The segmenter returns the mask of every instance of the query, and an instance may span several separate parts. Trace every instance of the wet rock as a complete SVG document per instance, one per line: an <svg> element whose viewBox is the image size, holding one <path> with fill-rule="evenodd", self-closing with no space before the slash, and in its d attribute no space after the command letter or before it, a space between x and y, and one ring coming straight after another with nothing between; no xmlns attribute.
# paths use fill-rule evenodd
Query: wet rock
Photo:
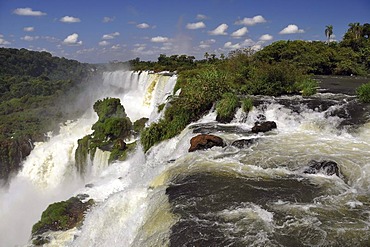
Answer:
<svg viewBox="0 0 370 247"><path fill-rule="evenodd" d="M121 151L126 149L126 143L121 139L117 139L115 142L115 143L114 147L119 150Z"/></svg>
<svg viewBox="0 0 370 247"><path fill-rule="evenodd" d="M190 140L191 147L189 148L189 152L192 152L198 150L203 150L211 148L215 146L219 146L223 147L226 145L225 144L222 138L218 137L219 136L205 134L201 134L194 137Z"/></svg>
<svg viewBox="0 0 370 247"><path fill-rule="evenodd" d="M275 122L273 121L267 121L263 122L256 122L252 129L252 132L255 133L263 132L267 132L273 129L277 128L277 126Z"/></svg>
<svg viewBox="0 0 370 247"><path fill-rule="evenodd" d="M252 144L256 143L257 139L258 138L253 138L249 139L242 139L233 141L231 145L232 146L236 147L240 149L251 146Z"/></svg>
<svg viewBox="0 0 370 247"><path fill-rule="evenodd" d="M339 177L340 176L339 169L339 168L336 162L332 161L327 161L325 160L320 162L312 160L308 163L309 167L305 170L304 169L304 173L310 174L314 174L321 173L329 176L336 175Z"/></svg>

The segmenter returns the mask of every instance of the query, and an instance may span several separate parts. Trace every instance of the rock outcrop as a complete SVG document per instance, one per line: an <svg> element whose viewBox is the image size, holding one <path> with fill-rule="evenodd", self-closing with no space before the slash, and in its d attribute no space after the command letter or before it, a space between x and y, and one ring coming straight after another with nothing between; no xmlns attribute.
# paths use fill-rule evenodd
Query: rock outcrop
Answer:
<svg viewBox="0 0 370 247"><path fill-rule="evenodd" d="M198 150L203 150L211 148L215 146L219 146L223 147L226 145L225 144L222 138L219 137L214 135L205 134L201 134L194 137L190 140L191 147L189 148L189 152L192 152Z"/></svg>
<svg viewBox="0 0 370 247"><path fill-rule="evenodd" d="M256 122L254 126L252 127L252 131L253 133L266 132L273 130L271 129L276 129L277 127L276 123L273 121L265 121L263 122Z"/></svg>
<svg viewBox="0 0 370 247"><path fill-rule="evenodd" d="M41 245L47 243L48 241L47 237L42 236L43 233L50 231L64 231L75 227L82 223L85 213L95 202L91 199L84 203L77 197L73 197L65 201L57 202L49 205L47 209L43 212L40 220L32 227L33 244L37 245Z"/></svg>
<svg viewBox="0 0 370 247"><path fill-rule="evenodd" d="M304 170L304 173L310 174L314 174L321 173L325 175L331 176L334 175L340 176L340 173L339 168L336 162L332 161L329 161L325 160L320 162L312 160L312 161L309 162L309 166L308 168Z"/></svg>

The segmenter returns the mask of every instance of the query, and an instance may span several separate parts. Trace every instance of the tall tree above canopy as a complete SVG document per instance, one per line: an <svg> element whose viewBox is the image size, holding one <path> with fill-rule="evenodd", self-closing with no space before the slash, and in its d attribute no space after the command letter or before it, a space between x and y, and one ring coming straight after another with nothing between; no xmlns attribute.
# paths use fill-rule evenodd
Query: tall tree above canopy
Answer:
<svg viewBox="0 0 370 247"><path fill-rule="evenodd" d="M333 26L331 25L327 25L325 31L325 35L327 38L327 42L330 43L330 38L333 33Z"/></svg>

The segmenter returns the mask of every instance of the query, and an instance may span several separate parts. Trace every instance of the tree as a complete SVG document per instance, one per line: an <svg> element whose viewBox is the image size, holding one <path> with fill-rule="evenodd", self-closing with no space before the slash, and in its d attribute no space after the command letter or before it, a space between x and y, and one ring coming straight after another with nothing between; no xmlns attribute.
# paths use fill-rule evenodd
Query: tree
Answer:
<svg viewBox="0 0 370 247"><path fill-rule="evenodd" d="M204 56L207 61L209 57L209 53L207 52L205 52Z"/></svg>
<svg viewBox="0 0 370 247"><path fill-rule="evenodd" d="M330 41L330 38L333 33L333 26L331 25L327 25L325 31L325 36L326 36L328 41L327 41L329 45Z"/></svg>

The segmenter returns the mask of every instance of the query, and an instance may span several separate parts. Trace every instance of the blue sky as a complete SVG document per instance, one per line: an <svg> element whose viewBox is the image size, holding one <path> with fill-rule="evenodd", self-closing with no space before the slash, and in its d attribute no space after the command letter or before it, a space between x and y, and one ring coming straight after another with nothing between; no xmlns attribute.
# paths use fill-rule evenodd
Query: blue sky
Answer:
<svg viewBox="0 0 370 247"><path fill-rule="evenodd" d="M203 59L205 52L226 55L233 49L248 47L259 49L278 40L326 40L324 33L325 25L333 25L334 39L340 41L351 22L370 23L370 0L364 0L308 0L252 0L182 0L78 0L0 0L0 47L23 48L40 51L48 51L54 55L91 63L107 62L114 60L124 61L138 57L142 60L156 60L160 54L172 55L177 54L193 55L198 59Z"/></svg>

